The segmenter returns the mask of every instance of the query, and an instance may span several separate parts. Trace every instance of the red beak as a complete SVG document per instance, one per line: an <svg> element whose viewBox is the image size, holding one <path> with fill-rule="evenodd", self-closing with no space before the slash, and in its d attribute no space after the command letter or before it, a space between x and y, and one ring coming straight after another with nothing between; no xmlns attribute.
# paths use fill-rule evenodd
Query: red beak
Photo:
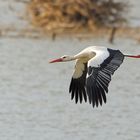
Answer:
<svg viewBox="0 0 140 140"><path fill-rule="evenodd" d="M62 58L58 58L60 59L56 59L49 62L49 63L62 62Z"/></svg>

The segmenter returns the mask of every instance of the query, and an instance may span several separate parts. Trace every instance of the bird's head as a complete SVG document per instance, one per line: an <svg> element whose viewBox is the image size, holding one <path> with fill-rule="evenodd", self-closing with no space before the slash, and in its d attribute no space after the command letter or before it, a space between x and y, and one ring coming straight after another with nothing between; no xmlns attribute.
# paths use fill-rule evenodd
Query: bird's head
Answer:
<svg viewBox="0 0 140 140"><path fill-rule="evenodd" d="M74 60L74 57L66 55L63 56L57 59L55 59L49 62L49 63L62 62L70 61Z"/></svg>

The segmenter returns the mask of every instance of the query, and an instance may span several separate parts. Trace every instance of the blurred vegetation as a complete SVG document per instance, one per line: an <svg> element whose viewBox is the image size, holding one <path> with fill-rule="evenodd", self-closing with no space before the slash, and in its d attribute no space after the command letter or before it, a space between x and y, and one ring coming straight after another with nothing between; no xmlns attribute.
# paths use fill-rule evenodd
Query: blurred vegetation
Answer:
<svg viewBox="0 0 140 140"><path fill-rule="evenodd" d="M74 32L78 32L82 33L84 31L88 31L93 32L97 29L106 28L113 28L113 30L111 34L114 34L114 28L119 27L123 24L126 23L127 20L124 15L124 11L126 10L128 6L123 2L116 2L113 0L31 0L28 5L28 11L29 17L33 25L34 25L41 28L46 31L50 31L55 33Z"/></svg>

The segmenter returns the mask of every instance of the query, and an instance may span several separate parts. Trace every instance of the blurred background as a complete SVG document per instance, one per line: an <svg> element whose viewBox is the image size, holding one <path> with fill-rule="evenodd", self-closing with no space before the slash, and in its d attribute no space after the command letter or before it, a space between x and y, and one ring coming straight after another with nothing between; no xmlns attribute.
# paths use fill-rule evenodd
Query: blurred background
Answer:
<svg viewBox="0 0 140 140"><path fill-rule="evenodd" d="M14 140L72 140L84 140L88 139L101 140L139 140L140 134L140 71L140 60L132 59L126 59L119 69L115 72L109 87L109 92L107 96L107 103L100 107L94 109L88 103L76 104L70 100L70 96L68 92L70 82L74 67L74 62L60 64L48 64L49 60L53 59L65 54L73 55L76 54L86 47L92 45L105 46L110 48L119 49L125 53L140 54L140 0L134 0L132 1L128 0L121 1L117 0L34 0L0 0L0 84L0 139L5 140L13 139Z"/></svg>

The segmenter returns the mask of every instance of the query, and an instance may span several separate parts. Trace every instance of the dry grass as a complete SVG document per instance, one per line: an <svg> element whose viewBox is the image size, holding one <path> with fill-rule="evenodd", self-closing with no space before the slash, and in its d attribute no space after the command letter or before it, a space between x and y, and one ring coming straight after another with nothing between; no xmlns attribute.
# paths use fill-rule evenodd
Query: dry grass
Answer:
<svg viewBox="0 0 140 140"><path fill-rule="evenodd" d="M37 27L41 28L43 31L57 33L76 33L95 32L97 29L117 27L125 23L126 19L123 17L123 13L127 6L124 3L120 2L115 2L112 0L31 0L28 4L28 12L29 18L32 24Z"/></svg>

